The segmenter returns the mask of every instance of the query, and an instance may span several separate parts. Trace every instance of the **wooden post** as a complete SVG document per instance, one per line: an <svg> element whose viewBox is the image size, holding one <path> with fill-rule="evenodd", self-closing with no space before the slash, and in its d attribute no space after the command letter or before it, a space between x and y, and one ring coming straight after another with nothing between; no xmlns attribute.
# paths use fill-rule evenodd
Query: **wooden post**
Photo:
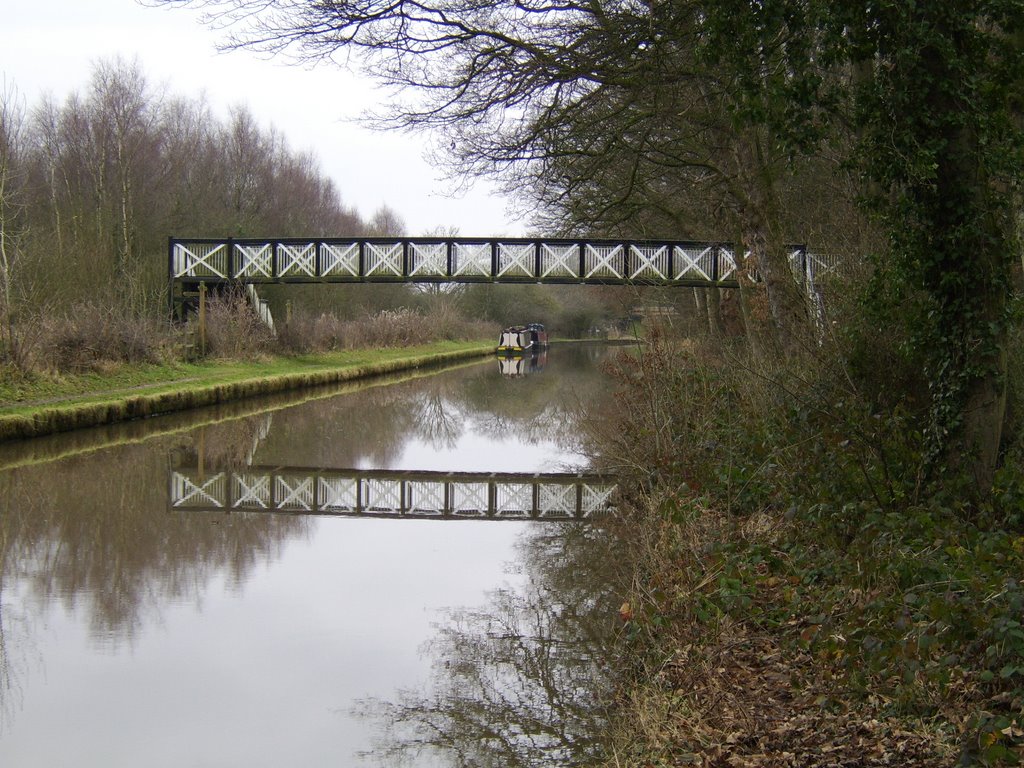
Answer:
<svg viewBox="0 0 1024 768"><path fill-rule="evenodd" d="M170 313L170 320L172 324L177 317L175 298L174 244L172 236L168 236L168 297Z"/></svg>
<svg viewBox="0 0 1024 768"><path fill-rule="evenodd" d="M205 282L201 282L199 288L199 312L198 329L199 335L200 357L205 359L206 351L206 286Z"/></svg>
<svg viewBox="0 0 1024 768"><path fill-rule="evenodd" d="M198 469L198 479L201 484L205 481L205 427L201 427L199 431L198 440L198 455L197 459Z"/></svg>

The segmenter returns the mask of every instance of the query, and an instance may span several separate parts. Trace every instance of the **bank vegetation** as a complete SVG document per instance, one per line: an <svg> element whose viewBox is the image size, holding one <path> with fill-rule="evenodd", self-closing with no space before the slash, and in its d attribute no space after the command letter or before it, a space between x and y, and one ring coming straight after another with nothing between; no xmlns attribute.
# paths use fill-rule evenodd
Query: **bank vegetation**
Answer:
<svg viewBox="0 0 1024 768"><path fill-rule="evenodd" d="M624 685L608 765L877 766L1016 765L1021 757L1024 680L1024 511L1023 443L1013 439L985 502L973 502L977 489L961 477L931 482L926 439L911 410L872 407L861 387L888 388L894 374L912 374L880 363L855 380L848 366L822 364L819 350L781 364L751 358L746 349L660 336L636 355L622 355L611 368L617 384L614 410L596 414L591 427L604 465L626 479L626 535L635 569L633 585L622 597ZM876 361L890 360L891 348L876 348Z"/></svg>

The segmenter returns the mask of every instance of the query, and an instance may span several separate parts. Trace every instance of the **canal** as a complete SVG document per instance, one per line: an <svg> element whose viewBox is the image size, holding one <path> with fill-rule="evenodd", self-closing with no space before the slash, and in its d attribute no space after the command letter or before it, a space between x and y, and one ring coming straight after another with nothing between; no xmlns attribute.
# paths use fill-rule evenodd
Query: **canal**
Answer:
<svg viewBox="0 0 1024 768"><path fill-rule="evenodd" d="M616 592L607 565L615 561L615 543L601 525L614 498L593 479L578 480L588 463L580 438L580 405L598 403L611 388L599 369L603 349L554 349L543 364L502 372L493 360L406 380L295 394L159 419L114 430L86 432L3 450L0 487L0 766L113 766L581 765L597 756L611 688L607 654L618 624ZM551 485L525 479L510 490L486 479L496 472L509 484L516 473L559 476Z"/></svg>

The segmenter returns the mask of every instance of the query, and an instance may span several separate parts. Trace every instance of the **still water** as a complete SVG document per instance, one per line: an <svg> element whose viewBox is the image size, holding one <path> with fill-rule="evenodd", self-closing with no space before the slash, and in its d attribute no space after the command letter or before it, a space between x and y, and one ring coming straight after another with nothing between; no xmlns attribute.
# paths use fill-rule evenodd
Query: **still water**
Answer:
<svg viewBox="0 0 1024 768"><path fill-rule="evenodd" d="M3 448L0 488L0 766L110 766L578 765L594 758L605 705L607 643L615 631L615 594L606 571L614 544L593 522L306 515L310 498L323 503L326 480L336 496L367 472L379 497L401 473L548 473L580 470L588 464L579 444L579 404L600 400L610 388L598 369L596 350L557 350L540 369L509 379L493 360L395 383L295 394ZM225 513L215 488L220 476L251 502ZM408 490L399 490L394 508L408 506ZM365 507L370 485L355 492Z"/></svg>

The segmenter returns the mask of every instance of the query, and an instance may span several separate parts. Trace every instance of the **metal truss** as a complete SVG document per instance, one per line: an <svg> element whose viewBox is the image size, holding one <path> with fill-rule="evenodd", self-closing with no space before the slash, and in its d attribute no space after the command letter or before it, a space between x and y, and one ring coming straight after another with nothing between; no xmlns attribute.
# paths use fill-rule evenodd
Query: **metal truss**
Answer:
<svg viewBox="0 0 1024 768"><path fill-rule="evenodd" d="M172 282L196 282L239 281L245 283L280 282L519 282L736 287L737 266L731 244L684 241L625 241L601 239L443 238L169 239L169 274ZM794 248L797 263L808 263L803 248Z"/></svg>

